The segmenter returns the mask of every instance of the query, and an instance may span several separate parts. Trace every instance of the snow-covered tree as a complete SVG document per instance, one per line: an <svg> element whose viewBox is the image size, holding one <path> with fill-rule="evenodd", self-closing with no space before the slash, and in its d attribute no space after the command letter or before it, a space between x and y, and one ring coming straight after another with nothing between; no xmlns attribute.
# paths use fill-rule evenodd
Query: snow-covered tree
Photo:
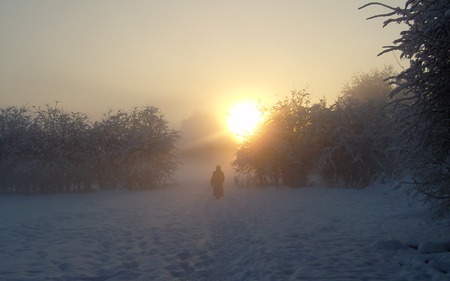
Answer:
<svg viewBox="0 0 450 281"><path fill-rule="evenodd" d="M318 162L318 170L323 179L330 185L339 185L350 186L359 188L364 187L383 176L390 176L392 171L392 161L385 149L391 143L392 126L391 111L384 107L387 102L387 98L392 88L385 80L393 75L393 71L390 66L381 71L375 69L367 73L359 73L354 75L351 80L345 83L335 104L331 106L328 121L326 137L329 139L328 144L324 146Z"/></svg>
<svg viewBox="0 0 450 281"><path fill-rule="evenodd" d="M0 108L0 191L7 193L12 192L14 187L13 184L21 179L15 176L21 171L24 171L24 163L32 152L32 142L30 142L30 128L32 117L27 107L7 107L3 108Z"/></svg>
<svg viewBox="0 0 450 281"><path fill-rule="evenodd" d="M318 171L324 181L330 185L337 186L349 186L357 188L362 188L367 186L374 181L383 177L390 176L392 169L391 160L385 150L386 146L390 144L390 134L389 136L391 118L381 109L382 102L378 101L368 101L364 102L351 98L342 98L330 108L330 116L326 136L328 140L327 145L323 147L318 162Z"/></svg>
<svg viewBox="0 0 450 281"><path fill-rule="evenodd" d="M390 144L392 129L390 112L382 109L386 102L386 97L391 89L385 81L392 71L375 71L361 74L346 84L338 101L333 106L327 106L324 100L311 104L306 91L294 91L291 97L280 101L266 109L264 123L241 146L233 163L237 171L251 176L257 184L282 184L290 186L306 186L310 176L320 176L328 185L361 188L384 176L389 176L392 171L392 161L385 149Z"/></svg>
<svg viewBox="0 0 450 281"><path fill-rule="evenodd" d="M345 83L341 90L341 98L351 98L359 100L361 102L386 100L392 90L392 86L387 83L386 79L395 75L395 73L392 66L388 66L382 70L374 69L369 72L364 72L355 74L351 79Z"/></svg>
<svg viewBox="0 0 450 281"><path fill-rule="evenodd" d="M74 184L80 182L80 178L79 172L83 165L85 148L85 135L89 125L87 115L76 112L66 112L61 108L57 106L52 107L47 105L45 108L37 108L34 114L32 126L32 134L35 138L33 142L36 149L33 154L35 162L39 168L38 175L33 176L34 185L42 192L70 191Z"/></svg>
<svg viewBox="0 0 450 281"><path fill-rule="evenodd" d="M241 146L237 153L233 164L237 171L249 175L256 184L264 185L271 184L282 184L295 187L306 186L308 175L312 173L314 168L314 160L322 147L322 136L317 129L320 125L312 121L319 112L327 109L324 100L311 106L307 91L293 91L290 98L286 98L267 108L263 108L265 119L262 125Z"/></svg>
<svg viewBox="0 0 450 281"><path fill-rule="evenodd" d="M90 191L94 184L104 188L114 188L118 186L131 189L147 188L164 182L176 168L177 163L174 155L175 143L178 138L178 132L170 129L157 108L151 107L136 108L130 112L109 112L102 121L92 124L83 113L66 112L60 107L45 106L32 109L25 107L20 108L14 107L0 108L0 192L9 193L34 193Z"/></svg>
<svg viewBox="0 0 450 281"><path fill-rule="evenodd" d="M107 188L119 185L131 189L141 189L163 183L171 174L177 166L174 155L175 143L179 136L179 132L169 129L167 122L155 107L148 106L140 108L134 108L131 112L119 111L109 111L100 122L96 122L93 127L92 133L99 148L96 153L94 166L95 176L102 187Z"/></svg>
<svg viewBox="0 0 450 281"><path fill-rule="evenodd" d="M44 108L35 108L33 113L30 108L23 107L19 108L15 107L4 108L0 110L1 126L0 130L2 137L0 163L2 167L1 186L3 192L46 192L63 191L70 188L76 180L76 175L82 159L84 158L80 153L82 143L81 138L85 137L85 133L88 126L86 116L79 113L66 113L61 108L48 106Z"/></svg>
<svg viewBox="0 0 450 281"><path fill-rule="evenodd" d="M438 212L444 212L450 209L450 64L450 0L407 0L403 7L394 7L378 2L369 3L361 8L373 5L384 6L388 12L370 18L387 18L384 22L385 26L394 23L404 24L406 28L394 42L392 46L386 46L382 54L387 52L396 51L400 52L400 57L409 61L409 67L392 78L391 83L396 86L390 95L396 99L395 104L399 110L398 115L399 127L403 130L404 148L403 167L408 167L413 175L414 187L414 192L418 194L424 194L427 201L437 205Z"/></svg>

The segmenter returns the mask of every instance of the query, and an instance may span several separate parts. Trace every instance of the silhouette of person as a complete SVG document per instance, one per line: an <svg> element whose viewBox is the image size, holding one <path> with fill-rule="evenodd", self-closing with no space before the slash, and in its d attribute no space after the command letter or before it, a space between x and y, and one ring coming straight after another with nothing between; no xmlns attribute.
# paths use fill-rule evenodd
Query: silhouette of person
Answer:
<svg viewBox="0 0 450 281"><path fill-rule="evenodd" d="M223 185L225 177L224 174L219 165L217 165L215 170L212 175L211 181L211 185L213 189L213 196L217 199L224 196L224 185Z"/></svg>

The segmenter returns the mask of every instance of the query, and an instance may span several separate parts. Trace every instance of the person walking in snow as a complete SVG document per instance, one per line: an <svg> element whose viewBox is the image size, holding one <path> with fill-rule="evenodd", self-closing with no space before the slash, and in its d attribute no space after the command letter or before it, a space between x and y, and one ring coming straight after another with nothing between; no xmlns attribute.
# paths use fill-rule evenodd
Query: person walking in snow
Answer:
<svg viewBox="0 0 450 281"><path fill-rule="evenodd" d="M217 199L224 196L224 185L223 185L225 177L224 174L219 165L217 165L215 170L212 175L211 181L211 185L213 189L213 196Z"/></svg>

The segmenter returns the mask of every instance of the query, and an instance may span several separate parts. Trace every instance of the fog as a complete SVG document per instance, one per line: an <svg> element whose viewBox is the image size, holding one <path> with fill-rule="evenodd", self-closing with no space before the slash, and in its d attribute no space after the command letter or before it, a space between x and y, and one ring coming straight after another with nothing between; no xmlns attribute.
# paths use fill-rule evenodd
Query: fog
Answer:
<svg viewBox="0 0 450 281"><path fill-rule="evenodd" d="M224 113L232 105L244 99L263 99L271 102L295 89L309 88L312 94L319 98L325 96L331 101L336 97L343 82L356 72L396 63L393 55L377 57L383 45L389 45L398 35L400 29L393 25L383 29L380 21L366 21L366 17L376 14L376 9L357 10L365 1L285 1L281 3L274 1L259 1L257 6L251 1L76 1L64 2L44 0L40 1L0 1L0 102L1 106L18 105L41 106L58 102L69 111L78 111L88 114L91 119L99 119L108 109L128 110L136 106L157 106L175 128L195 110L209 109Z"/></svg>
<svg viewBox="0 0 450 281"><path fill-rule="evenodd" d="M213 171L217 165L220 165L225 174L226 181L225 182L226 186L231 185L235 174L231 166L231 163L238 146L236 141L220 119L214 113L206 112L196 112L182 121L181 128L182 137L178 144L178 155L180 162L179 170L175 173L174 178L178 183L191 183L203 185L207 188L210 184L209 181Z"/></svg>

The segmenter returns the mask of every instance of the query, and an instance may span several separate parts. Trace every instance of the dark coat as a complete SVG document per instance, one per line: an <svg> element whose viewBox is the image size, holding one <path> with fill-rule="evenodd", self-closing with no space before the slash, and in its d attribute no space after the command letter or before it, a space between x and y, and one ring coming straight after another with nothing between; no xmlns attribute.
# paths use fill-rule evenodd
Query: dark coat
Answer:
<svg viewBox="0 0 450 281"><path fill-rule="evenodd" d="M223 171L219 169L217 169L213 172L211 180L211 184L213 188L213 195L217 198L222 197L224 194L224 187L223 185L225 178Z"/></svg>

